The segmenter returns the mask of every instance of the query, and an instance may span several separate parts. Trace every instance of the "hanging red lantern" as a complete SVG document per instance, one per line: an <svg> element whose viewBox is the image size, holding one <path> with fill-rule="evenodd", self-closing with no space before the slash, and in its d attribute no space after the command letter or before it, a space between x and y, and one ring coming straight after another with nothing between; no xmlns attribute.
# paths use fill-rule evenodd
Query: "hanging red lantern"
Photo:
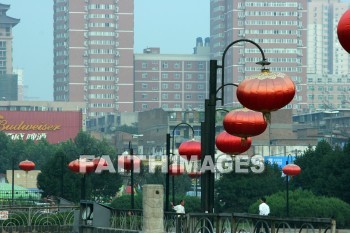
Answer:
<svg viewBox="0 0 350 233"><path fill-rule="evenodd" d="M177 164L172 164L169 166L168 173L169 171L169 175L174 176L182 175L184 172L184 166Z"/></svg>
<svg viewBox="0 0 350 233"><path fill-rule="evenodd" d="M338 23L337 30L338 38L339 42L345 50L349 53L350 53L350 10L347 10L341 17Z"/></svg>
<svg viewBox="0 0 350 233"><path fill-rule="evenodd" d="M301 169L298 165L294 164L288 164L284 166L282 170L285 175L291 176L295 176L300 174L301 170Z"/></svg>
<svg viewBox="0 0 350 233"><path fill-rule="evenodd" d="M35 167L35 163L31 161L27 160L25 160L19 163L19 167L20 169L25 171L27 172L33 170Z"/></svg>
<svg viewBox="0 0 350 233"><path fill-rule="evenodd" d="M92 161L88 161L85 159L77 159L72 161L68 164L68 168L72 171L76 173L82 173L82 174L94 172L96 168L93 162Z"/></svg>
<svg viewBox="0 0 350 233"><path fill-rule="evenodd" d="M281 73L275 73L271 72L267 69L263 69L261 73L257 74L251 76L246 78L238 85L236 93L238 99L241 104L245 107L252 110L264 113L264 115L268 122L270 121L270 112L275 111L285 106L293 100L295 93L295 85L291 79L285 74Z"/></svg>
<svg viewBox="0 0 350 233"><path fill-rule="evenodd" d="M92 160L92 161L96 169L97 167L98 166L104 166L102 167L108 166L107 162L104 158L98 157L97 157Z"/></svg>
<svg viewBox="0 0 350 233"><path fill-rule="evenodd" d="M127 171L131 171L132 160L133 160L134 170L139 170L141 162L140 158L137 158L139 157L132 155L134 156L128 155L122 155L118 157L118 167L121 168L122 168Z"/></svg>
<svg viewBox="0 0 350 233"><path fill-rule="evenodd" d="M228 133L224 131L224 132L219 133L216 138L216 146L218 149L224 153L232 155L237 155L242 153L246 151L250 148L252 141L253 140L249 137L245 139L240 137L237 137Z"/></svg>
<svg viewBox="0 0 350 233"><path fill-rule="evenodd" d="M188 160L191 160L192 157L195 157L199 160L201 157L201 142L200 142L193 139L192 140L186 141L181 143L178 149L180 155Z"/></svg>
<svg viewBox="0 0 350 233"><path fill-rule="evenodd" d="M188 176L193 179L198 178L201 176L201 172L199 171L195 172L197 171L192 171L188 173Z"/></svg>
<svg viewBox="0 0 350 233"><path fill-rule="evenodd" d="M267 127L267 123L264 118L263 114L260 112L253 111L246 108L242 108L244 109L239 109L233 110L226 114L223 121L223 125L226 132L232 135L239 137L245 138L260 135L265 131Z"/></svg>

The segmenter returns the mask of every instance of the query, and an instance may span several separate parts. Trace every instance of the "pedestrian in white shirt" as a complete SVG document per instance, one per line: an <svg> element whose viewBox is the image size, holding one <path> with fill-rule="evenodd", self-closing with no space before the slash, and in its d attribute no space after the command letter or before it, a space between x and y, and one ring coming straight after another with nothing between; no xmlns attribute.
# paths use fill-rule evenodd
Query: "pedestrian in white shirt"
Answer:
<svg viewBox="0 0 350 233"><path fill-rule="evenodd" d="M174 205L171 201L171 204L172 208L177 212L175 213L180 213L185 214L185 208L184 206L185 202L186 201L182 200L179 202L181 203L175 206Z"/></svg>
<svg viewBox="0 0 350 233"><path fill-rule="evenodd" d="M268 216L270 213L270 208L266 203L266 198L262 197L260 200L259 211L259 215L264 216ZM267 224L262 222L258 222L256 230L256 233L261 233L260 230L262 226L263 225L265 232L265 233L269 233L269 230Z"/></svg>

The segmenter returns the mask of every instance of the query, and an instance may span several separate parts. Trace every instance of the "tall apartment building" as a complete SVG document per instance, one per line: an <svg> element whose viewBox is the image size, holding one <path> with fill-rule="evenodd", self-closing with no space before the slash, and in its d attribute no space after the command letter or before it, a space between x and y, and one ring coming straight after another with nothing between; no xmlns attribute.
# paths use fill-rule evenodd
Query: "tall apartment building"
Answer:
<svg viewBox="0 0 350 233"><path fill-rule="evenodd" d="M207 96L208 91L210 39L206 38L203 43L202 38L197 38L194 50L194 54L160 54L160 48L145 48L142 54L135 54L135 71L134 75L135 79L135 111L144 111L156 108L171 109L183 109L204 108L204 101Z"/></svg>
<svg viewBox="0 0 350 233"><path fill-rule="evenodd" d="M308 4L308 51L307 88L308 92L307 97L310 112L322 110L350 108L350 56L341 46L338 40L337 33L337 26L342 14L350 8L350 4L339 0L311 0Z"/></svg>
<svg viewBox="0 0 350 233"><path fill-rule="evenodd" d="M285 108L293 108L295 112L307 110L306 88L307 54L306 48L307 44L307 0L275 0L271 1L261 0L254 0L250 1L240 0L212 0L210 3L210 19L211 55L212 59L217 59L221 64L222 53L228 44L236 40L243 39L249 39L259 44L263 50L267 59L271 64L268 68L274 72L281 72L287 74L295 82L297 92L293 101ZM238 83L243 80L246 76L260 72L261 66L254 64L262 59L259 49L247 42L243 42L235 45L229 49L225 59L225 83ZM235 93L235 89L226 87L225 90L225 104L239 105Z"/></svg>
<svg viewBox="0 0 350 233"><path fill-rule="evenodd" d="M102 116L110 113L123 112L129 112L133 111L133 58L134 36L134 0L86 0L82 1L70 0L54 0L54 101L86 101L88 117Z"/></svg>
<svg viewBox="0 0 350 233"><path fill-rule="evenodd" d="M12 42L13 38L12 29L14 27L18 24L20 20L7 16L6 13L9 9L11 5L0 4L0 98L3 100L18 100L18 94L17 85L18 87L17 79L17 75L13 73L13 66L12 61L13 63L12 50Z"/></svg>

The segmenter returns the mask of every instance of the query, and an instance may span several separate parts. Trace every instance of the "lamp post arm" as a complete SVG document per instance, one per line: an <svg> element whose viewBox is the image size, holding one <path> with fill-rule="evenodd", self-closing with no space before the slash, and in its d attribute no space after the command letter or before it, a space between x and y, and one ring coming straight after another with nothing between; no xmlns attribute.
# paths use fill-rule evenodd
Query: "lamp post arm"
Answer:
<svg viewBox="0 0 350 233"><path fill-rule="evenodd" d="M247 39L240 39L235 41L234 41L228 45L225 49L223 53L221 66L216 67L218 68L222 68L221 83L221 85L224 85L224 70L225 66L224 63L226 54L229 48L233 46L235 44L241 42L248 42L256 46L259 50L262 56L262 61L255 63L264 67L266 65L270 65L270 62L268 62L262 49L258 44L251 40ZM223 106L224 95L224 91L222 88L221 97L222 104ZM222 87L218 88L221 89L221 88Z"/></svg>

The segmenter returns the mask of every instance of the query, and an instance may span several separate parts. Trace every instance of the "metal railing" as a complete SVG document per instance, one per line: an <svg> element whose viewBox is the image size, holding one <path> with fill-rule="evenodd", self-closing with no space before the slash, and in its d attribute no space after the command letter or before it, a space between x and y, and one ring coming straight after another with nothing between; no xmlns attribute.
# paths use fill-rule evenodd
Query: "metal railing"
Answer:
<svg viewBox="0 0 350 233"><path fill-rule="evenodd" d="M41 207L0 207L0 232L72 232L73 228L74 216L74 210L78 208L73 206L43 206Z"/></svg>
<svg viewBox="0 0 350 233"><path fill-rule="evenodd" d="M327 218L282 218L271 216L263 216L241 213L232 213L210 214L199 213L177 214L173 212L165 212L163 221L164 232L171 233L269 233L336 233L336 224L335 220ZM0 207L0 232L74 232L74 223L79 222L79 215L73 215L80 208L76 206L45 206L41 207L12 207L4 208ZM110 226L103 229L122 233L131 232L141 232L143 229L143 214L142 210L127 210L111 209L110 220ZM6 214L8 219L3 219Z"/></svg>

